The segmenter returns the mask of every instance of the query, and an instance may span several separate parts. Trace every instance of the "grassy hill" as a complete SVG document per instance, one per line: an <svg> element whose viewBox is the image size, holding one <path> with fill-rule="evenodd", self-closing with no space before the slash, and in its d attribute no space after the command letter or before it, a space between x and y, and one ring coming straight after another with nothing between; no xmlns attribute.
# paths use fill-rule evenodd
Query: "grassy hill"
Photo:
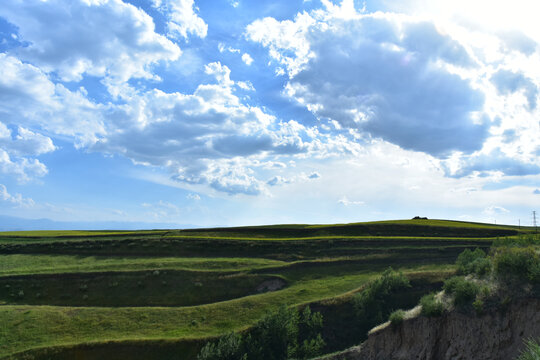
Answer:
<svg viewBox="0 0 540 360"><path fill-rule="evenodd" d="M0 359L117 359L194 359L204 341L228 332L246 330L269 311L282 305L301 306L308 304L322 312L326 319L324 332L327 336L327 351L340 350L357 342L362 335L351 331L332 337L342 320L350 316L352 295L389 266L401 270L413 280L414 287L401 297L399 307L415 303L421 295L435 287L454 272L454 259L466 248L488 248L495 239L519 237L533 230L529 228L439 220L402 220L332 225L284 225L182 230L128 231L37 231L0 233Z"/></svg>

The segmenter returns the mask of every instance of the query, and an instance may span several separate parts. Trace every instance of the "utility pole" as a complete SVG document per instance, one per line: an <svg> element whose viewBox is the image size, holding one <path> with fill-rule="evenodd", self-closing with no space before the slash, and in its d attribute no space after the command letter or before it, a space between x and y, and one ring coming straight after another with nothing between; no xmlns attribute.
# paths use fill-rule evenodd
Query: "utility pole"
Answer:
<svg viewBox="0 0 540 360"><path fill-rule="evenodd" d="M535 229L535 232L537 232L537 226L536 211L534 211L532 212L533 220L533 225Z"/></svg>

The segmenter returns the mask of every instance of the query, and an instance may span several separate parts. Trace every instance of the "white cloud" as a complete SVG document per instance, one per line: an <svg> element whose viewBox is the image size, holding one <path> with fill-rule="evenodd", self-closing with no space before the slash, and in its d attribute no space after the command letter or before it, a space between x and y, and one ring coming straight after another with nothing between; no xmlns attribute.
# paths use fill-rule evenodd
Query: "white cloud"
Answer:
<svg viewBox="0 0 540 360"><path fill-rule="evenodd" d="M267 183L268 185L273 186L287 184L291 183L291 180L278 175L277 175L268 180Z"/></svg>
<svg viewBox="0 0 540 360"><path fill-rule="evenodd" d="M51 139L50 138L34 132L22 127L18 127L18 134L12 138L11 133L7 127L4 124L0 123L0 147L13 155L22 156L29 156L38 155L54 151L56 148Z"/></svg>
<svg viewBox="0 0 540 360"><path fill-rule="evenodd" d="M269 186L283 185L295 183L302 183L320 178L322 176L317 172L313 172L308 175L303 172L299 174L288 177L284 177L279 175L274 176L266 182Z"/></svg>
<svg viewBox="0 0 540 360"><path fill-rule="evenodd" d="M31 159L23 157L12 159L6 151L0 148L0 173L11 175L16 177L20 182L26 182L36 177L44 177L48 172L47 167L37 159Z"/></svg>
<svg viewBox="0 0 540 360"><path fill-rule="evenodd" d="M510 211L505 208L500 206L489 206L484 209L483 213L489 216L508 213Z"/></svg>
<svg viewBox="0 0 540 360"><path fill-rule="evenodd" d="M198 194L190 193L186 196L186 197L191 200L200 201L201 199L201 198Z"/></svg>
<svg viewBox="0 0 540 360"><path fill-rule="evenodd" d="M246 65L250 66L253 62L254 61L252 57L247 53L244 53L242 56L242 60Z"/></svg>
<svg viewBox="0 0 540 360"><path fill-rule="evenodd" d="M11 195L3 184L0 184L0 202L11 204L13 206L23 208L30 208L34 206L35 202L30 198L23 198L21 194L17 194Z"/></svg>
<svg viewBox="0 0 540 360"><path fill-rule="evenodd" d="M346 196L344 196L337 202L345 206L360 205L365 205L365 202L363 201L353 201L349 200Z"/></svg>
<svg viewBox="0 0 540 360"><path fill-rule="evenodd" d="M270 55L288 68L290 75L292 76L299 72L309 60L316 55L310 49L310 44L307 38L307 33L311 26L316 25L316 20L307 13L301 13L296 16L294 21L286 20L281 22L273 18L269 17L255 21L246 27L246 37L253 41L261 43L264 46L269 48Z"/></svg>
<svg viewBox="0 0 540 360"><path fill-rule="evenodd" d="M538 159L526 160L522 160L515 158L503 153L500 149L494 149L489 154L479 153L472 156L462 157L457 168L454 169L446 168L447 175L457 177L467 176L473 174L484 175L491 173L499 173L511 176L523 176L540 174L540 165L535 163Z"/></svg>
<svg viewBox="0 0 540 360"><path fill-rule="evenodd" d="M38 66L45 72L56 72L65 81L79 81L85 74L109 78L109 85L113 86L132 78L155 78L149 68L152 64L164 60L176 60L180 54L179 47L163 36L155 33L153 19L142 10L119 0L87 1L81 0L54 0L46 1L34 0L22 1L9 0L3 2L0 8L0 15L18 28L20 41L25 42L27 46L11 49L9 53L15 53L19 58Z"/></svg>
<svg viewBox="0 0 540 360"><path fill-rule="evenodd" d="M240 49L229 47L231 46L226 46L222 43L219 43L218 45L218 49L220 53L222 53L226 51L232 53L238 53L238 55L241 51Z"/></svg>
<svg viewBox="0 0 540 360"><path fill-rule="evenodd" d="M160 9L168 18L167 26L169 31L169 35L174 38L182 38L187 39L189 34L193 34L201 38L205 38L207 34L208 26L196 13L198 9L195 7L194 0L153 0L154 6Z"/></svg>
<svg viewBox="0 0 540 360"><path fill-rule="evenodd" d="M108 134L102 136L90 149L97 151L121 154L140 164L169 168L174 179L189 184L205 184L216 190L227 193L259 194L264 192L264 182L254 170L261 161L316 153L320 156L343 152L335 140L321 136L317 132L294 121L282 122L257 107L245 105L235 93L238 83L231 79L229 68L219 63L211 63L206 66L206 73L214 77L216 82L199 85L193 94L171 93L155 90L131 97L128 103L115 109L108 114Z"/></svg>
<svg viewBox="0 0 540 360"><path fill-rule="evenodd" d="M358 14L344 18L348 13L333 7L326 12L303 13L296 16L293 22L287 20L279 22L271 17L256 21L247 27L247 36L268 48L270 56L287 68L290 79L285 88L285 93L303 105L322 121L335 121L341 125L397 144L404 148L418 150L437 155L443 155L455 150L470 152L480 149L487 134L487 117L482 114L484 97L469 81L449 71L444 64L467 68L476 65L465 48L447 34L441 34L432 23L419 21L405 16L385 14Z"/></svg>
<svg viewBox="0 0 540 360"><path fill-rule="evenodd" d="M368 13L354 10L353 1L347 0L338 5L323 0L324 8L297 14L293 20L258 19L246 27L246 37L266 47L276 74L287 74L289 79L284 88L284 94L302 105L320 120L319 129L341 133L356 141L371 141L378 138L406 149L423 152L444 160L446 167L455 166L447 175L465 176L475 171L499 171L507 175L534 174L539 166L540 133L537 106L540 83L540 73L537 65L540 60L540 36L502 28L488 30L484 27L450 16L434 15L435 10L423 11L422 6L430 8L424 0L404 4L388 3L388 12ZM410 10L408 15L393 13L392 10ZM451 4L454 15L463 10ZM487 159L490 164L488 169L481 162Z"/></svg>
<svg viewBox="0 0 540 360"><path fill-rule="evenodd" d="M8 174L14 176L20 181L25 182L35 177L42 177L48 173L46 166L36 159L30 157L54 151L56 148L50 138L21 127L18 128L18 134L13 137L7 126L0 122L0 173Z"/></svg>
<svg viewBox="0 0 540 360"><path fill-rule="evenodd" d="M82 88L75 92L70 91L62 85L53 83L45 73L35 66L25 63L10 55L0 54L0 113L5 124L19 127L19 133L14 142L26 143L26 147L31 145L40 149L33 149L39 153L52 151L54 146L51 140L40 134L37 128L55 134L66 135L75 138L76 143L82 145L94 142L98 135L105 133L103 115L106 111L107 107L93 103L86 98L86 91ZM2 133L6 133L5 128Z"/></svg>

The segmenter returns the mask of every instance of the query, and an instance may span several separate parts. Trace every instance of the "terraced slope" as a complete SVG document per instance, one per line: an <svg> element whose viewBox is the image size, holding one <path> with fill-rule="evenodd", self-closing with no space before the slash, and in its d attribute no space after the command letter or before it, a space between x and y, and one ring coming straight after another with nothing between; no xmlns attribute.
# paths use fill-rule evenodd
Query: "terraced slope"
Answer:
<svg viewBox="0 0 540 360"><path fill-rule="evenodd" d="M517 236L528 229L448 221L414 220L336 225L287 225L167 231L123 232L42 232L0 233L0 359L117 359L193 359L202 343L207 339L234 330L246 329L270 310L284 304L290 305L311 304L329 315L325 332L331 335L340 318L346 318L351 310L348 299L368 281L389 266L401 269L416 279L417 287L403 301L415 302L424 290L433 286L450 274L456 257L465 248L487 248L496 237ZM328 341L328 352L348 346L354 334Z"/></svg>

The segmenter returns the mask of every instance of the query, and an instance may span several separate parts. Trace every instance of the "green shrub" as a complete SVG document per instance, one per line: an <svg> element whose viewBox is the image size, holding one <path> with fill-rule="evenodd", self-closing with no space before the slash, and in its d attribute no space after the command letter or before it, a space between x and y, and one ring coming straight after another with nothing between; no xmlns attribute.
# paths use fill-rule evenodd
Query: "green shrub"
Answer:
<svg viewBox="0 0 540 360"><path fill-rule="evenodd" d="M502 248L498 249L494 256L494 266L495 272L500 278L505 279L511 278L514 279L516 278L533 283L540 283L540 258L533 248L529 247L527 248Z"/></svg>
<svg viewBox="0 0 540 360"><path fill-rule="evenodd" d="M200 351L197 357L197 360L233 360L246 359L247 355L242 353L242 339L240 335L233 333L231 333L222 337L221 337L217 343L210 342L205 345Z"/></svg>
<svg viewBox="0 0 540 360"><path fill-rule="evenodd" d="M539 360L540 358L540 346L537 339L536 341L531 339L530 339L525 342L525 350L520 353L519 357L515 360Z"/></svg>
<svg viewBox="0 0 540 360"><path fill-rule="evenodd" d="M457 259L456 264L458 267L458 272L461 274L476 274L481 276L489 274L491 271L491 262L489 258L487 258L486 253L482 250L477 248L473 251L467 249L460 254Z"/></svg>
<svg viewBox="0 0 540 360"><path fill-rule="evenodd" d="M421 313L426 316L431 317L441 316L444 310L444 306L443 306L442 302L436 299L435 293L431 293L424 296L420 299L420 304L422 307Z"/></svg>
<svg viewBox="0 0 540 360"><path fill-rule="evenodd" d="M398 325L402 323L404 319L405 315L405 311L398 309L390 314L389 319L392 325Z"/></svg>
<svg viewBox="0 0 540 360"><path fill-rule="evenodd" d="M356 310L357 316L368 322L375 324L384 322L389 313L388 308L388 304L396 293L406 288L410 287L410 282L402 273L398 273L389 268L383 272L382 276L372 282L361 292L354 297L353 303Z"/></svg>
<svg viewBox="0 0 540 360"><path fill-rule="evenodd" d="M232 334L222 337L216 342L207 343L201 350L197 358L199 360L226 360L255 359L266 360L307 359L319 355L325 344L320 332L323 322L321 313L312 313L308 306L301 314L296 308L290 309L283 305L276 311L268 314L264 317L244 336Z"/></svg>
<svg viewBox="0 0 540 360"><path fill-rule="evenodd" d="M477 314L481 314L483 312L484 308L484 302L482 299L478 298L477 297L473 304L472 304Z"/></svg>
<svg viewBox="0 0 540 360"><path fill-rule="evenodd" d="M453 295L454 299L454 304L460 307L472 302L480 291L480 287L476 284L470 281L468 281L463 277L456 276L449 279L445 281L444 285L444 289L447 294Z"/></svg>
<svg viewBox="0 0 540 360"><path fill-rule="evenodd" d="M297 309L290 309L285 306L281 306L278 311L269 314L259 321L246 340L247 353L249 358L264 359L286 359L291 352L296 348L297 344L298 327L299 315Z"/></svg>

